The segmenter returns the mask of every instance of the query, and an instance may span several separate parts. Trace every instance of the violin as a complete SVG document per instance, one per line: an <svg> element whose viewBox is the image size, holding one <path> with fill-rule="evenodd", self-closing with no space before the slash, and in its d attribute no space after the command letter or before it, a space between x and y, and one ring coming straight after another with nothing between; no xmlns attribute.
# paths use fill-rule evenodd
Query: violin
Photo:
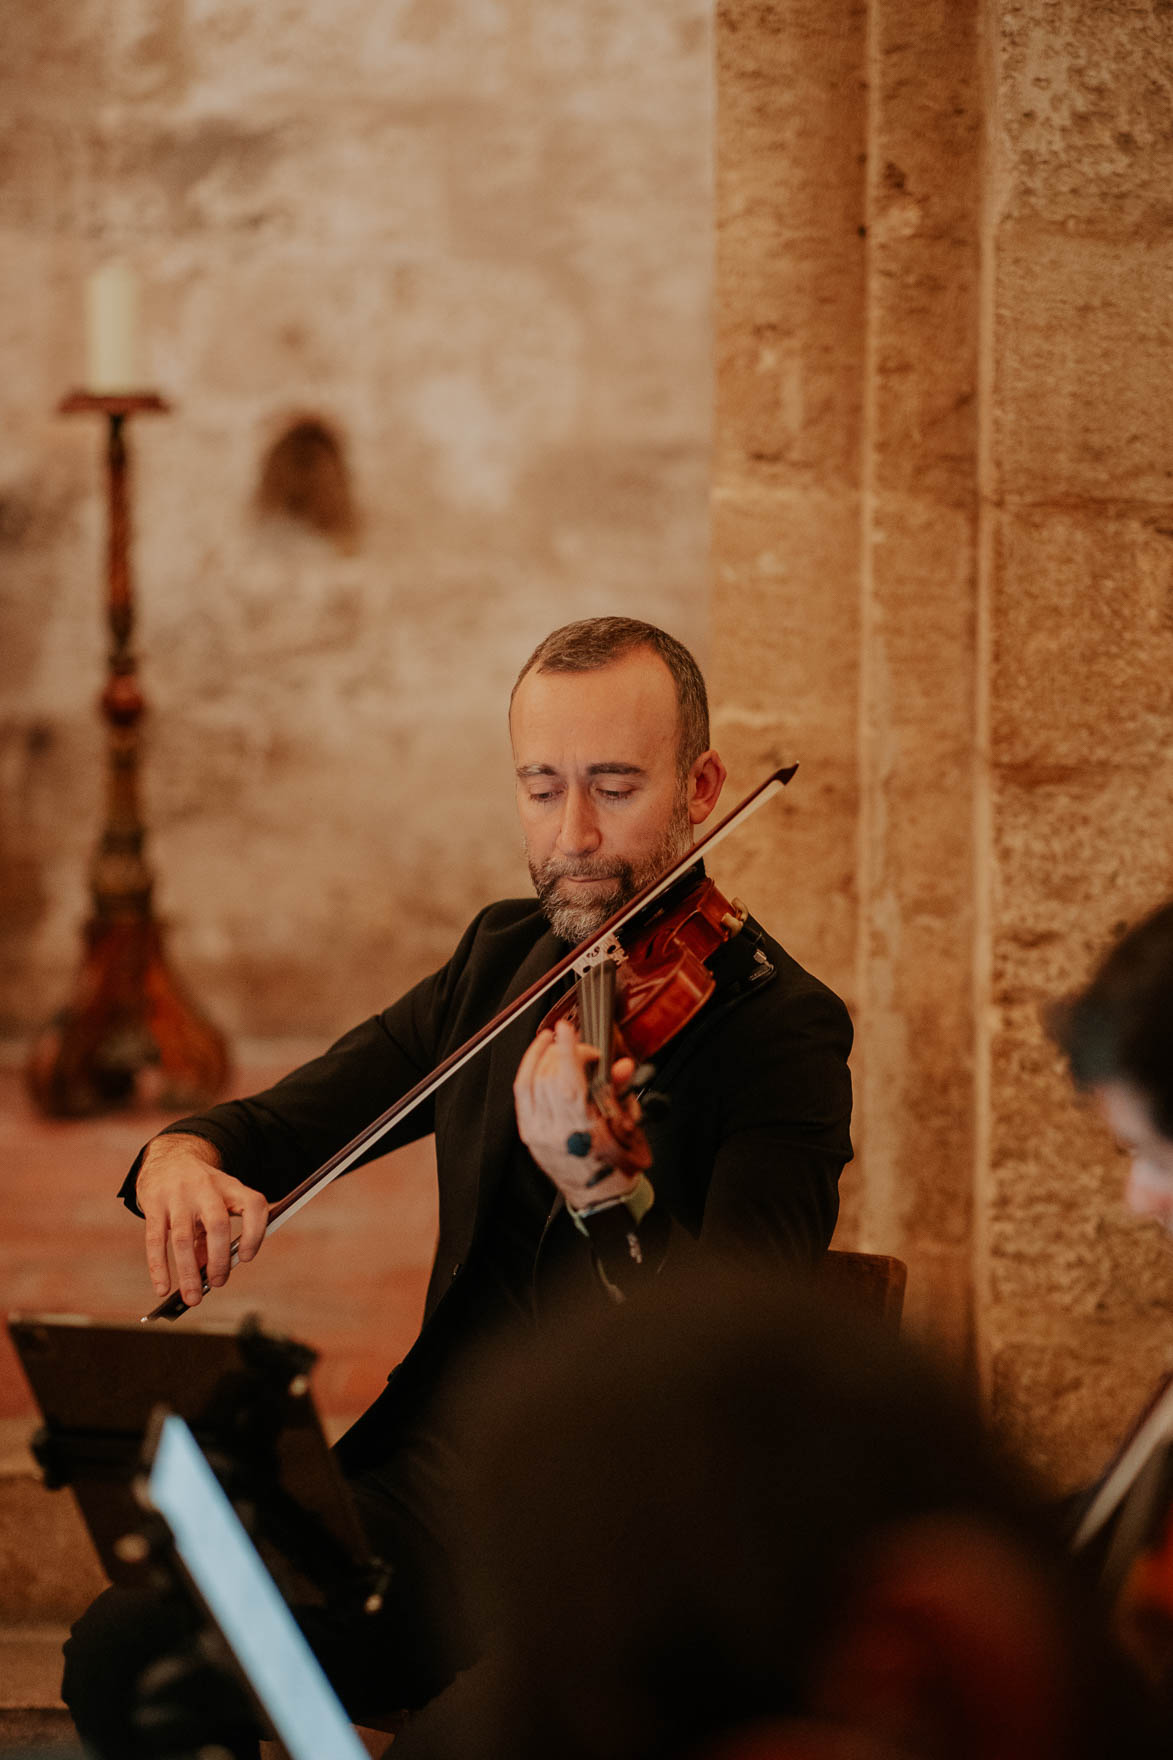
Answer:
<svg viewBox="0 0 1173 1760"><path fill-rule="evenodd" d="M651 1152L630 1107L622 1104L628 1092L652 1079L650 1060L697 1015L714 990L716 979L706 960L742 929L749 912L740 901L725 899L712 880L700 874L681 895L654 908L608 957L587 968L571 991L548 1011L539 1029L551 1029L562 1020L572 1021L584 1043L599 1053L588 1079L588 1095L599 1121L581 1151L601 1157L608 1165L592 1184L614 1169L634 1176L651 1166ZM637 1066L624 1095L617 1094L610 1077L612 1063L629 1055Z"/></svg>
<svg viewBox="0 0 1173 1760"><path fill-rule="evenodd" d="M744 908L723 899L710 882L703 881L674 929L675 909L649 916L649 911L699 860L791 781L797 764L774 771L712 829L657 878L646 885L604 923L596 937L569 952L388 1109L284 1197L270 1205L266 1238L370 1151L375 1144L432 1095L539 998L559 984L572 971L580 982L588 971L607 962L619 967L632 962L624 941L634 927L646 922L649 936L632 944L638 955L634 973L621 988L633 988L632 1007L622 1010L626 1026L634 1031L636 1046L662 1045L672 1034L663 1030L666 1023L677 1018L676 1032L702 1007L716 980L704 968L704 960L720 943L712 938L726 919L744 921ZM175 1289L143 1318L144 1323L162 1319L175 1320L188 1310L180 1292ZM605 1109L611 1105L605 1093L610 1073L610 1056L603 1081L597 1086ZM696 1001L690 1015L683 1012L690 988ZM237 1265L236 1245L230 1252L230 1268Z"/></svg>

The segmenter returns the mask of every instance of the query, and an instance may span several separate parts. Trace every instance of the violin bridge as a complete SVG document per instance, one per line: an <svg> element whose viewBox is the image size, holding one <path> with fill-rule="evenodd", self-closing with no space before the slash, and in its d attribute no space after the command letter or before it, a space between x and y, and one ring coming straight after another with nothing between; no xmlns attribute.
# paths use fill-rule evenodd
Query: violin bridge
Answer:
<svg viewBox="0 0 1173 1760"><path fill-rule="evenodd" d="M612 935L602 938L584 950L574 959L572 969L578 976L609 959L616 966L625 963L628 957L626 952L616 937Z"/></svg>

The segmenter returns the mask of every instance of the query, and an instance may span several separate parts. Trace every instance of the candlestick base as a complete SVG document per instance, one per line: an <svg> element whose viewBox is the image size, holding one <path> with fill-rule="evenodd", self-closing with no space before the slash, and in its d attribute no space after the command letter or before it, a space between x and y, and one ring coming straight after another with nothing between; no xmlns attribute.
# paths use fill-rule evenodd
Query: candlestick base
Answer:
<svg viewBox="0 0 1173 1760"><path fill-rule="evenodd" d="M79 1117L135 1105L178 1111L194 1110L213 1100L224 1087L229 1065L225 1039L185 994L166 962L161 925L149 917L96 917L85 925L82 964L72 1001L37 1035L25 1071L34 1102L50 1116Z"/></svg>

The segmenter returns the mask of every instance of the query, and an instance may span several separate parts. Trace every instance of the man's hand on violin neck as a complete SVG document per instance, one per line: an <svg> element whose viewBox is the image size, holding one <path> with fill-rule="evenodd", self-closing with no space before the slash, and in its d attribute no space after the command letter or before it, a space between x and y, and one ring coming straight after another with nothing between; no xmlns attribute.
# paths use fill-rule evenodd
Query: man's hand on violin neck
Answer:
<svg viewBox="0 0 1173 1760"><path fill-rule="evenodd" d="M554 1183L571 1209L577 1210L631 1194L639 1183L639 1176L609 1168L604 1146L607 1133L588 1097L587 1074L598 1055L581 1041L571 1022L561 1020L555 1028L540 1031L522 1058L513 1087L519 1135L536 1163ZM620 1088L635 1067L627 1057L616 1062L611 1077ZM586 1156L575 1154L568 1145L579 1135L592 1137L592 1149ZM638 1102L633 1098L624 1102L634 1120L638 1118Z"/></svg>
<svg viewBox="0 0 1173 1760"><path fill-rule="evenodd" d="M242 1219L236 1251L241 1262L252 1260L261 1245L268 1219L268 1202L262 1194L247 1187L221 1169L216 1148L202 1137L175 1133L155 1138L148 1148L136 1182L136 1199L146 1221L146 1252L149 1275L155 1292L162 1297L171 1289L167 1254L170 1246L175 1265L176 1279L185 1304L194 1308L202 1298L205 1278L210 1287L221 1287L229 1276L233 1216Z"/></svg>

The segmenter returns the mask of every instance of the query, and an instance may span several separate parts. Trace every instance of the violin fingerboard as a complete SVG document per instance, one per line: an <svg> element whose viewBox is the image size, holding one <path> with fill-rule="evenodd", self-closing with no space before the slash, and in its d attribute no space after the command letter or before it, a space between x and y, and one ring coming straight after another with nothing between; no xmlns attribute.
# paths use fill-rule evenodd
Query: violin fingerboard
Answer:
<svg viewBox="0 0 1173 1760"><path fill-rule="evenodd" d="M592 1091L600 1084L607 1084L610 1072L610 1050L613 1032L616 965L610 961L604 961L589 968L578 980L577 993L581 1040L599 1051L600 1057L590 1084Z"/></svg>

